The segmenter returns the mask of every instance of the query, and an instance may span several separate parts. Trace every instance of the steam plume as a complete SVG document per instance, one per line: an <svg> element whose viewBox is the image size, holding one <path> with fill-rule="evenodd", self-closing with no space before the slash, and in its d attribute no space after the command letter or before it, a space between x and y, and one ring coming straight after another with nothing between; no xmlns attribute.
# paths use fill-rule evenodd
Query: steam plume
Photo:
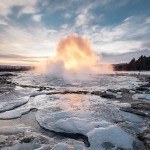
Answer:
<svg viewBox="0 0 150 150"><path fill-rule="evenodd" d="M92 49L91 44L88 38L74 34L61 39L58 43L57 48L56 55L55 57L51 57L45 62L37 67L36 69L41 72L44 72L56 75L60 74L61 71L61 75L64 74L73 72L81 74L82 73L107 73L113 71L112 65L105 63L107 62L102 61L100 57L95 54Z"/></svg>

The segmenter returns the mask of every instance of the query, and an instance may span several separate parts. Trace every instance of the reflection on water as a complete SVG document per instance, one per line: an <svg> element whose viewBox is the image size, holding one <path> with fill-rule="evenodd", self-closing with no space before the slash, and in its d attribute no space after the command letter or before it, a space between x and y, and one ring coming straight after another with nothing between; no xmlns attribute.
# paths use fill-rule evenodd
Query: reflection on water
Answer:
<svg viewBox="0 0 150 150"><path fill-rule="evenodd" d="M92 97L88 95L78 94L66 94L64 95L58 95L56 96L57 98L55 102L55 108L56 106L62 109L63 110L70 110L68 111L75 110L81 110L88 109L89 105L89 99Z"/></svg>
<svg viewBox="0 0 150 150"><path fill-rule="evenodd" d="M82 109L81 96L82 95L76 94L68 94L67 96L69 100L70 98L70 102L72 106L73 107L75 108L73 109Z"/></svg>

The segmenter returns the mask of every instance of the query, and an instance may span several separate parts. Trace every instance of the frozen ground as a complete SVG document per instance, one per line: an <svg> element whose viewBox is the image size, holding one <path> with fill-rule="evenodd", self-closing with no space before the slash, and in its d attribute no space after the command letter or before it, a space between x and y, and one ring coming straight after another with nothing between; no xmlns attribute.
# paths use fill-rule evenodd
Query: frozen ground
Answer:
<svg viewBox="0 0 150 150"><path fill-rule="evenodd" d="M56 150L110 150L108 149L117 150L142 150L150 148L150 97L150 79L148 75L121 73L105 75L91 75L83 80L80 79L75 76L70 79L56 78L45 75L40 75L29 72L22 73L0 73L0 149L7 150L33 149L42 150L47 150L51 149Z"/></svg>

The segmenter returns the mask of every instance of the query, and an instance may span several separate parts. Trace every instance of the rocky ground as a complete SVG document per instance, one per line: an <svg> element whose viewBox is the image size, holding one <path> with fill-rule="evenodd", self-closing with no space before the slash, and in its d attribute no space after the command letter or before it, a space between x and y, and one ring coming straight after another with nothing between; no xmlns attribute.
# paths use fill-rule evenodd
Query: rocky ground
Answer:
<svg viewBox="0 0 150 150"><path fill-rule="evenodd" d="M42 84L47 82L39 80L37 76L19 73L0 73L0 149L7 150L33 149L44 150L48 149L61 150L81 150L85 149L94 150L107 150L111 149L120 150L139 150L150 149L150 76L139 75L117 74L108 75L108 78L94 79L93 84L88 86L86 84L80 85L75 82L72 86L70 83L64 84L56 79L48 81L50 84ZM107 80L106 85L111 84L104 89L105 82L98 84L99 80Z"/></svg>

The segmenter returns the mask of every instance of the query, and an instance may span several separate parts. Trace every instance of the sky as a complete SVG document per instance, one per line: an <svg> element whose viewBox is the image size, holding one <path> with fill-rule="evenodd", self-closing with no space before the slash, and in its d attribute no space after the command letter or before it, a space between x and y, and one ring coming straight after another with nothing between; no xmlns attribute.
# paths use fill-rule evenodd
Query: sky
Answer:
<svg viewBox="0 0 150 150"><path fill-rule="evenodd" d="M47 57L55 55L56 45L61 38L74 33L78 34L82 36L87 36L90 40L92 44L92 48L98 55L102 55L109 63L121 63L130 61L131 57L137 57L143 54L149 56L150 56L150 0L0 0L0 64L23 65L33 65L48 58Z"/></svg>

